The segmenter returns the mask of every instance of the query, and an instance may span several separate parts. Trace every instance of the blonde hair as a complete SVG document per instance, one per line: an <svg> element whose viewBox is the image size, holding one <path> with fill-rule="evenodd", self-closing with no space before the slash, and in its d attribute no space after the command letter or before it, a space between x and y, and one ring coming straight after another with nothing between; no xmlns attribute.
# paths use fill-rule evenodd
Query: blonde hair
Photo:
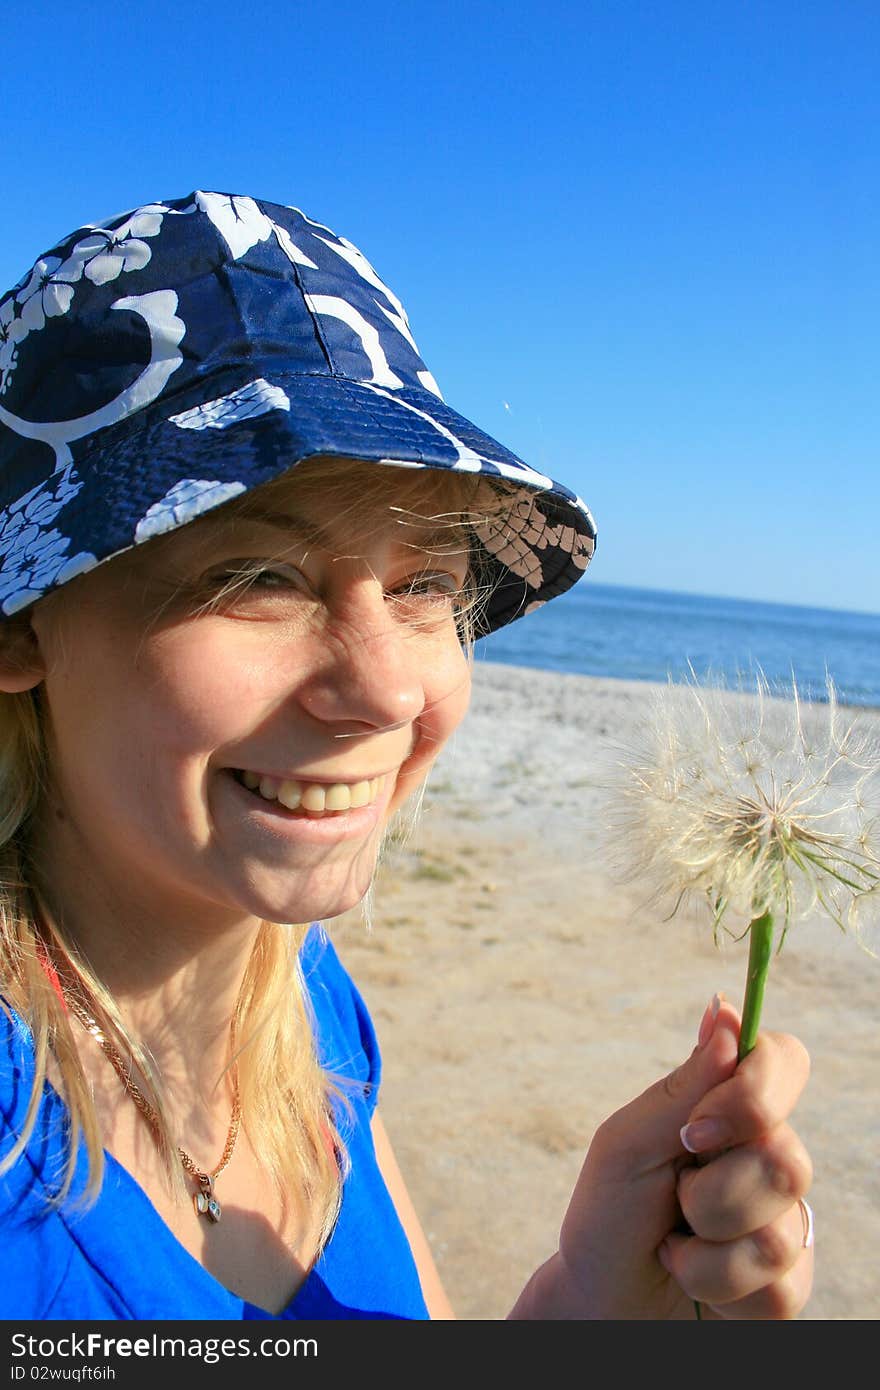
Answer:
<svg viewBox="0 0 880 1390"><path fill-rule="evenodd" d="M76 1199L88 1204L97 1198L103 1178L103 1150L100 1126L65 1002L47 966L55 965L63 982L72 981L105 1037L138 1072L140 1089L157 1116L154 1133L172 1191L184 1192L185 1184L161 1082L147 1049L129 1033L112 996L62 927L42 911L28 850L28 831L47 777L38 691L0 695L0 1003L25 1021L33 1038L34 1072L26 1119L16 1142L0 1163L0 1175L16 1164L31 1138L50 1066L59 1079L70 1122L65 1166L49 1202L57 1206L70 1197L80 1139L87 1150L88 1182ZM346 1150L333 1118L332 1099L345 1103L347 1083L322 1069L316 1052L309 999L298 956L310 925L263 922L256 934L230 1027L237 1044L226 1069L234 1066L244 1128L259 1141L260 1152L281 1193L317 1221L320 1247L326 1242L338 1213L346 1167ZM469 545L472 559L467 584L457 603L458 634L469 658L482 604L488 596L487 574L472 536L487 516L501 516L521 493L511 485L469 474L368 465L344 460L314 460L224 506L232 521L253 503L280 489L290 498L319 494L351 521L354 537L367 534L379 511L389 509L402 527L430 522L433 534L442 538L448 525L448 546Z"/></svg>

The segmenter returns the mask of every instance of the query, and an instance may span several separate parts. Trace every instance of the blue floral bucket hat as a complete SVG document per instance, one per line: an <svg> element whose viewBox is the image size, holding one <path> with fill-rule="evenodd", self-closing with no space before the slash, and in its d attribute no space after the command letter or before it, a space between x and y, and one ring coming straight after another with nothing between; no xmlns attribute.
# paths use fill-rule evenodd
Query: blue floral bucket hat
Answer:
<svg viewBox="0 0 880 1390"><path fill-rule="evenodd" d="M227 193L197 191L181 199L152 203L99 224L82 227L50 250L0 303L0 614L10 616L104 560L182 525L312 457L337 456L386 464L477 473L519 485L509 507L477 532L494 585L481 630L489 633L569 589L585 570L594 550L596 530L587 506L569 489L532 468L446 405L416 346L403 305L355 246L294 208Z"/></svg>

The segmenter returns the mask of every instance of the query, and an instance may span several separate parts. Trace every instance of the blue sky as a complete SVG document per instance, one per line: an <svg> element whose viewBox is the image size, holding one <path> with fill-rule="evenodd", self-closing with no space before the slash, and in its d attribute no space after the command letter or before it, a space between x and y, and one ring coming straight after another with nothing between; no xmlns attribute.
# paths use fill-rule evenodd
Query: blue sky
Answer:
<svg viewBox="0 0 880 1390"><path fill-rule="evenodd" d="M0 170L8 198L0 255L0 288L11 287L41 252L84 223L202 187L293 203L356 243L407 306L416 341L450 404L586 498L599 525L594 581L878 612L880 227L880 10L874 0L544 3L317 3L313 0L122 5L7 0L0 11L0 45L6 57Z"/></svg>

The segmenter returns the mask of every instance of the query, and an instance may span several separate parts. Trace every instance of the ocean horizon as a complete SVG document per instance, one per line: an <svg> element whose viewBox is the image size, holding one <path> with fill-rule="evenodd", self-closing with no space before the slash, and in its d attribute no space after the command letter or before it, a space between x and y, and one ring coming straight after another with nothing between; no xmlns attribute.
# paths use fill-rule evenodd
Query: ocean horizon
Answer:
<svg viewBox="0 0 880 1390"><path fill-rule="evenodd" d="M793 680L804 700L827 701L829 679L841 704L880 709L880 614L596 583L587 578L571 591L477 643L476 659L572 674L658 682L690 680L714 681L731 688L753 687L760 673L772 688L791 689Z"/></svg>

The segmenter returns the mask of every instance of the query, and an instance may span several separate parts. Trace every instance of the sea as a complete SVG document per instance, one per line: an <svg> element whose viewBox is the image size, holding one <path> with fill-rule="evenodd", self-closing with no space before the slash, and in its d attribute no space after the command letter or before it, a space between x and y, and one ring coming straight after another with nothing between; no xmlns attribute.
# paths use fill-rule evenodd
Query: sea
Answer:
<svg viewBox="0 0 880 1390"><path fill-rule="evenodd" d="M695 680L748 690L761 674L772 690L791 691L793 681L804 700L827 701L830 680L840 704L880 709L880 614L865 613L593 583L587 578L565 594L477 643L477 659L564 673L656 682Z"/></svg>

